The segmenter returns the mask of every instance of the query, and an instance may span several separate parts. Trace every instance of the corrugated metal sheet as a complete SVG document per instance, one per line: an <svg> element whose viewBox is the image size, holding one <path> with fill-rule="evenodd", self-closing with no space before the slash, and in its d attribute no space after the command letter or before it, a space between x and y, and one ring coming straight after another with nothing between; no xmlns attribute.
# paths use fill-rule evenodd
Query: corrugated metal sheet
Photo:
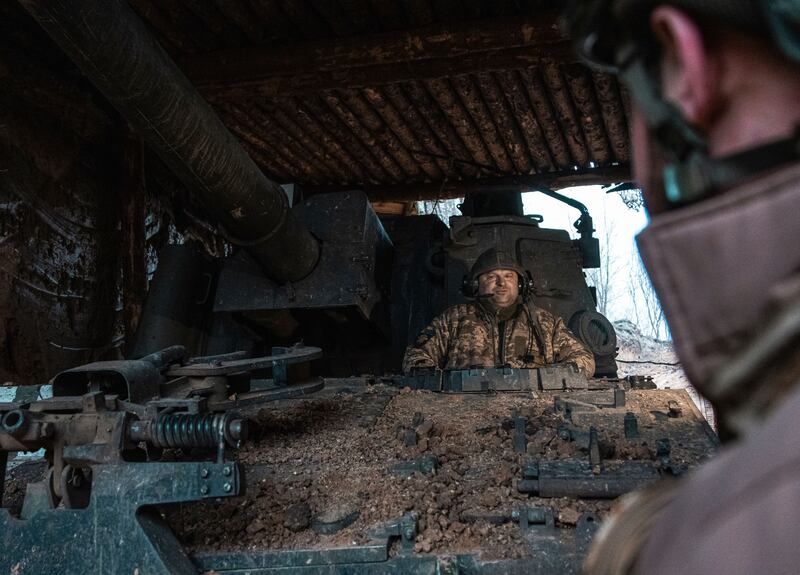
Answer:
<svg viewBox="0 0 800 575"><path fill-rule="evenodd" d="M428 0L129 0L235 133L267 175L278 180L314 186L390 186L428 184L625 165L630 161L624 97L615 78L591 71L575 61L554 23L558 3L542 1Z"/></svg>

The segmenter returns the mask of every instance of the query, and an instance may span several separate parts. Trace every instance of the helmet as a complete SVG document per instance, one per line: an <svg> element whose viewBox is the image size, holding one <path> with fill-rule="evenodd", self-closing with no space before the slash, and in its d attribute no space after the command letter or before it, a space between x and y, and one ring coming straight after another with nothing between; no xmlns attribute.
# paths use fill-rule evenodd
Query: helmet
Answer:
<svg viewBox="0 0 800 575"><path fill-rule="evenodd" d="M515 258L506 252L493 248L485 251L477 258L472 267L470 273L471 278L477 280L479 276L490 271L498 269L509 269L515 271L520 276L525 276L525 270L520 266Z"/></svg>
<svg viewBox="0 0 800 575"><path fill-rule="evenodd" d="M524 299L532 289L532 281L531 274L524 269L511 254L495 248L491 248L479 255L472 267L469 275L463 277L462 291L466 297L476 297L478 293L478 279L480 275L499 269L507 269L515 271L518 277L518 287L520 295Z"/></svg>
<svg viewBox="0 0 800 575"><path fill-rule="evenodd" d="M660 5L671 5L703 19L726 23L755 34L770 38L788 58L800 62L800 5L790 0L570 0L564 14L565 23L578 53L596 67L620 71L634 55L625 49L626 44L635 43L638 50L654 47L651 33L646 23L652 9Z"/></svg>
<svg viewBox="0 0 800 575"><path fill-rule="evenodd" d="M688 124L679 110L661 96L658 70L659 49L647 22L652 9L660 5L671 5L681 9L703 21L710 20L727 23L745 31L771 39L790 60L800 62L800 9L797 2L779 0L571 0L564 15L566 26L578 53L592 66L618 74L626 84L643 113L651 132L665 154L667 166L664 171L664 191L666 199L671 205L681 205L702 199L712 194L714 190L731 184L744 175L739 167L748 163L740 161L724 163L709 160L706 141ZM787 154L770 154L778 161Z"/></svg>

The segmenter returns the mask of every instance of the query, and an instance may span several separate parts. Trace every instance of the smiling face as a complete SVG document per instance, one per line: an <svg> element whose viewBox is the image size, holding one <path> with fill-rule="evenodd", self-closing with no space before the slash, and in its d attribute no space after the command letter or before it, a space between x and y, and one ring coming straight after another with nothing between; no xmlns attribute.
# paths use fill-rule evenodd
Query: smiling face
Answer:
<svg viewBox="0 0 800 575"><path fill-rule="evenodd" d="M480 275L478 278L479 290L480 295L492 294L491 300L499 307L507 307L515 303L519 294L518 280L518 276L516 271L508 269L496 269Z"/></svg>

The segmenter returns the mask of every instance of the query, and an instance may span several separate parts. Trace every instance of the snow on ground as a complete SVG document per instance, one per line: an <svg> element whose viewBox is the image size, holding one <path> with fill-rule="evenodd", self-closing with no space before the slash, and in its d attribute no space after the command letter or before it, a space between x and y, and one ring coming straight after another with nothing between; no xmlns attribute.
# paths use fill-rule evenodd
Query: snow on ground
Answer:
<svg viewBox="0 0 800 575"><path fill-rule="evenodd" d="M16 386L0 386L0 402L31 401L40 398L48 398L52 397L52 385L18 387ZM35 452L22 452L12 453L7 463L7 470L12 469L25 461L43 459L45 454L44 450L42 449Z"/></svg>
<svg viewBox="0 0 800 575"><path fill-rule="evenodd" d="M638 375L651 376L657 388L686 389L700 411L714 427L714 416L713 411L709 403L697 393L688 380L675 353L671 342L658 340L643 334L633 322L626 320L613 322L618 341L618 353L617 360L619 376Z"/></svg>

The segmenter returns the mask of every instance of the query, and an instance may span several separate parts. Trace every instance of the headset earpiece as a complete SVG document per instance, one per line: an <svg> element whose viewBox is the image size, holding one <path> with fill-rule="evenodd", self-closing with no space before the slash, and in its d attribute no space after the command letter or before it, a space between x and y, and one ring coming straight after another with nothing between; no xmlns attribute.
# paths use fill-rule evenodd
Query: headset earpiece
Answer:
<svg viewBox="0 0 800 575"><path fill-rule="evenodd" d="M461 290L463 295L468 298L474 298L478 296L479 287L478 280L470 275L464 275L462 279L462 285Z"/></svg>
<svg viewBox="0 0 800 575"><path fill-rule="evenodd" d="M534 285L532 275L530 271L526 270L524 276L518 273L518 290L519 294L523 301L527 299L529 295L533 294Z"/></svg>

